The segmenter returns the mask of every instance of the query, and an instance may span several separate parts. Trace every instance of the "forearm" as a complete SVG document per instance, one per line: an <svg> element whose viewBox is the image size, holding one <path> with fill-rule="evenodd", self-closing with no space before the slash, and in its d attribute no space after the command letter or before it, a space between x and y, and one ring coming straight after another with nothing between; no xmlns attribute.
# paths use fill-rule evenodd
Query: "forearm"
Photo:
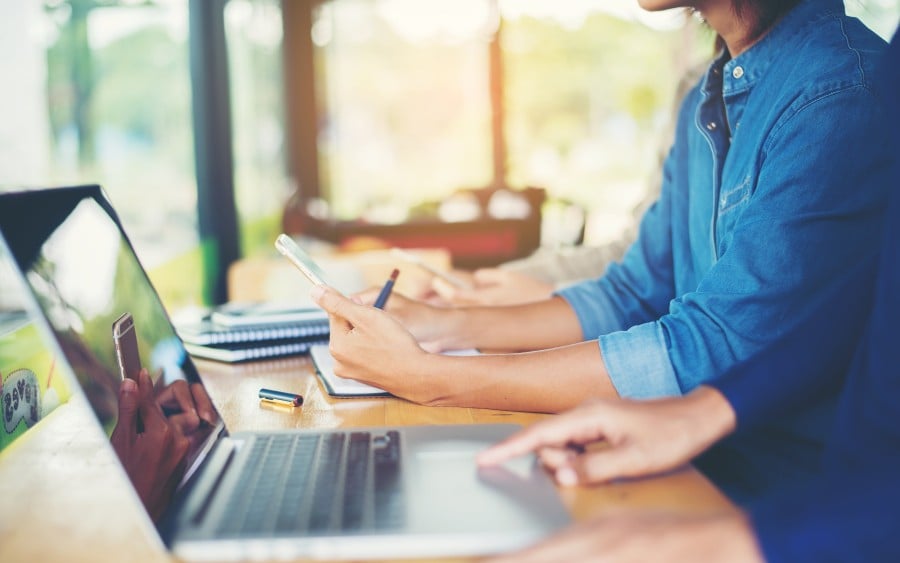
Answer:
<svg viewBox="0 0 900 563"><path fill-rule="evenodd" d="M476 348L484 350L520 351L553 348L583 341L580 324L574 311L562 298L555 297L544 301L520 305L483 307L470 307L448 310L448 314L455 317L449 325L455 327L452 343L454 348Z"/></svg>
<svg viewBox="0 0 900 563"><path fill-rule="evenodd" d="M713 387L703 385L699 387L684 397L673 399L679 407L676 416L672 416L673 422L681 425L681 432L686 440L686 460L694 457L707 449L715 443L733 432L736 426L736 414L731 405L722 393Z"/></svg>
<svg viewBox="0 0 900 563"><path fill-rule="evenodd" d="M479 356L447 356L435 354L429 355L423 365L417 367L417 376L423 380L418 387L424 395L413 400L435 406L459 406L535 412L559 412L573 407L592 397L615 397L616 393L609 380L596 342L590 341L553 349L515 354L494 354Z"/></svg>

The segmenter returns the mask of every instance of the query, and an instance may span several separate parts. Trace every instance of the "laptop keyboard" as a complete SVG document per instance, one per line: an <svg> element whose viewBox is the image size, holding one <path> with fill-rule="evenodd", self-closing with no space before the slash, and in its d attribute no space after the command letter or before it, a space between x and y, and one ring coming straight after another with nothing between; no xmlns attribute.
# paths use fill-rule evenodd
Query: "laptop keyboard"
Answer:
<svg viewBox="0 0 900 563"><path fill-rule="evenodd" d="M397 529L405 524L405 512L400 475L400 452L399 435L395 430L382 435L372 435L366 432L329 433L324 435L302 434L277 434L257 436L218 524L218 533L229 536L292 533L303 531L319 534L331 532L354 532Z"/></svg>

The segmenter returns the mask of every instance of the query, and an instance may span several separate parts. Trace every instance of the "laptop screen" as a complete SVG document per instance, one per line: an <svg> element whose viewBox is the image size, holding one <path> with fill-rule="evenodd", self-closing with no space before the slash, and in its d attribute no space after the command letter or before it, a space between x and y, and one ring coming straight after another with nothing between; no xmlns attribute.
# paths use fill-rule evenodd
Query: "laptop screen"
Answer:
<svg viewBox="0 0 900 563"><path fill-rule="evenodd" d="M106 197L98 186L90 186L0 194L0 230L72 370L137 491L155 521L163 514L175 491L223 426L195 369ZM150 379L139 378L135 393L120 395L121 378L111 326L125 312L133 316L141 365L149 371ZM174 436L161 431L166 427L178 430Z"/></svg>

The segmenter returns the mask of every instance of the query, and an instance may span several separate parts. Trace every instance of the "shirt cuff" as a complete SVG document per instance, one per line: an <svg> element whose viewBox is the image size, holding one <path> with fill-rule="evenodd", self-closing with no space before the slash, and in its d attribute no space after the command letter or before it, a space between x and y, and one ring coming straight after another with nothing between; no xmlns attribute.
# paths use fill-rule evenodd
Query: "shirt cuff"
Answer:
<svg viewBox="0 0 900 563"><path fill-rule="evenodd" d="M625 329L620 319L612 312L616 310L615 305L598 285L598 280L588 280L559 290L554 293L567 301L577 315L582 331L584 340L592 340L601 335Z"/></svg>
<svg viewBox="0 0 900 563"><path fill-rule="evenodd" d="M604 362L611 381L620 396L625 398L644 399L672 396L680 396L682 392L669 356L664 335L658 321L635 326L628 330L603 335L598 340Z"/></svg>

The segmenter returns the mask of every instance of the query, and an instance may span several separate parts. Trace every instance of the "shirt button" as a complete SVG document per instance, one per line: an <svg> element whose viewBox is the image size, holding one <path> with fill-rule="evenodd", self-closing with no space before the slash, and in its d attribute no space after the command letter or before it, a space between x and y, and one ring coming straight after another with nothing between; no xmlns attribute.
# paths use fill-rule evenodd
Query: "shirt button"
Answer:
<svg viewBox="0 0 900 563"><path fill-rule="evenodd" d="M709 122L706 126L706 128L710 131L712 131L716 129L717 125L715 122Z"/></svg>
<svg viewBox="0 0 900 563"><path fill-rule="evenodd" d="M741 66L737 66L732 70L732 75L735 79L739 79L744 75L744 71L742 67Z"/></svg>

